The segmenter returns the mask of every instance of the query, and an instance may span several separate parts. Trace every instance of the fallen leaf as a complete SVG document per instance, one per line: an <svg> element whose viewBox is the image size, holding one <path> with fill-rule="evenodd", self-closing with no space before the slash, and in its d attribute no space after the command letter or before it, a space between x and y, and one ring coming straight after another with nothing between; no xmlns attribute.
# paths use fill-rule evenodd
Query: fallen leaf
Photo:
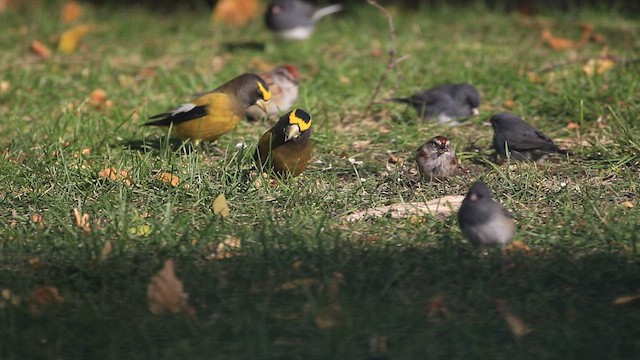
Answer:
<svg viewBox="0 0 640 360"><path fill-rule="evenodd" d="M506 300L498 299L496 302L496 306L498 310L501 314L507 323L511 331L515 338L520 338L526 335L533 330L527 325L518 317L510 312L507 308L507 304Z"/></svg>
<svg viewBox="0 0 640 360"><path fill-rule="evenodd" d="M119 180L123 182L125 186L129 187L133 184L126 170L119 170L113 167L109 167L102 170L98 172L98 177L102 179L108 179L112 181Z"/></svg>
<svg viewBox="0 0 640 360"><path fill-rule="evenodd" d="M163 268L151 278L150 282L147 287L147 298L149 311L156 315L166 313L178 313L184 311L191 314L193 310L187 303L189 295L184 291L182 282L175 276L175 265L173 259L169 259L164 262Z"/></svg>
<svg viewBox="0 0 640 360"><path fill-rule="evenodd" d="M576 49L583 47L590 39L593 28L591 24L586 23L579 25L581 32L581 37L576 41L564 38L554 36L549 29L544 29L541 34L541 40L545 43L550 47L555 50L559 50Z"/></svg>
<svg viewBox="0 0 640 360"><path fill-rule="evenodd" d="M6 80L1 80L0 83L0 92L5 93L3 92L7 92L10 88L10 82Z"/></svg>
<svg viewBox="0 0 640 360"><path fill-rule="evenodd" d="M241 26L245 25L255 18L260 14L260 6L258 0L219 0L214 8L212 16L213 21L236 26Z"/></svg>
<svg viewBox="0 0 640 360"><path fill-rule="evenodd" d="M633 202L629 201L624 201L621 205L627 208L633 208L634 206Z"/></svg>
<svg viewBox="0 0 640 360"><path fill-rule="evenodd" d="M60 304L64 303L64 298L60 295L58 290L56 287L48 286L44 286L34 290L34 292L29 296L28 300L29 304L30 312L35 315L41 314L43 307L54 304Z"/></svg>
<svg viewBox="0 0 640 360"><path fill-rule="evenodd" d="M424 216L430 215L440 218L444 218L456 212L464 198L464 195L454 195L452 196L446 196L425 202L417 202L396 204L368 209L358 211L347 215L343 220L350 221L359 221L365 218L389 217L394 218L409 218L413 215Z"/></svg>
<svg viewBox="0 0 640 360"><path fill-rule="evenodd" d="M103 245L100 256L100 261L105 261L109 256L112 251L112 245L111 241L107 240L106 240Z"/></svg>
<svg viewBox="0 0 640 360"><path fill-rule="evenodd" d="M534 72L528 72L527 75L528 80L532 83L537 84L544 83L544 79Z"/></svg>
<svg viewBox="0 0 640 360"><path fill-rule="evenodd" d="M77 25L66 31L61 34L60 39L58 43L58 51L68 54L76 51L80 41L86 34L92 30L92 26L88 24L80 24L82 25Z"/></svg>
<svg viewBox="0 0 640 360"><path fill-rule="evenodd" d="M40 58L47 59L51 57L51 50L45 45L41 42L37 40L33 40L30 46L31 51L40 57Z"/></svg>
<svg viewBox="0 0 640 360"><path fill-rule="evenodd" d="M146 236L152 233L152 227L149 225L139 225L141 226L136 226L129 229L129 233L133 235L142 236Z"/></svg>
<svg viewBox="0 0 640 360"><path fill-rule="evenodd" d="M432 317L438 314L441 314L445 316L449 314L448 310L444 301L444 298L441 296L437 296L430 301L428 305L428 317Z"/></svg>
<svg viewBox="0 0 640 360"><path fill-rule="evenodd" d="M314 317L314 322L317 328L322 329L330 329L342 326L344 322L343 319L341 305L334 303L327 306L320 308Z"/></svg>
<svg viewBox="0 0 640 360"><path fill-rule="evenodd" d="M105 103L107 99L107 95L105 90L98 88L91 92L90 96L89 97L88 103L93 106L103 106Z"/></svg>
<svg viewBox="0 0 640 360"><path fill-rule="evenodd" d="M581 128L577 122L570 121L567 125L567 129L573 130L577 130Z"/></svg>
<svg viewBox="0 0 640 360"><path fill-rule="evenodd" d="M211 209L214 214L215 215L219 215L224 218L229 216L230 212L226 198L224 194L219 194L212 203L211 208Z"/></svg>
<svg viewBox="0 0 640 360"><path fill-rule="evenodd" d="M76 222L77 227L84 231L88 235L91 231L89 219L89 215L87 214L82 214L78 208L74 208L73 211Z"/></svg>
<svg viewBox="0 0 640 360"><path fill-rule="evenodd" d="M586 75L590 77L596 74L601 75L610 70L615 65L614 61L607 59L589 59L583 67L583 71Z"/></svg>
<svg viewBox="0 0 640 360"><path fill-rule="evenodd" d="M35 213L31 215L31 222L35 224L40 224L38 225L43 226L44 225L42 219L42 215L38 214L39 213Z"/></svg>
<svg viewBox="0 0 640 360"><path fill-rule="evenodd" d="M640 302L640 294L636 294L636 295L623 296L615 298L612 305L616 306L624 306L629 305Z"/></svg>
<svg viewBox="0 0 640 360"><path fill-rule="evenodd" d="M506 250L510 252L520 251L525 252L530 251L530 249L524 242L520 241L513 241L506 246Z"/></svg>
<svg viewBox="0 0 640 360"><path fill-rule="evenodd" d="M167 184L171 186L172 187L176 187L180 184L181 180L178 176L168 172L162 172L157 174L156 178L162 182Z"/></svg>
<svg viewBox="0 0 640 360"><path fill-rule="evenodd" d="M81 5L76 1L71 0L65 3L61 10L60 18L64 22L68 23L72 22L76 20L81 16L83 11Z"/></svg>
<svg viewBox="0 0 640 360"><path fill-rule="evenodd" d="M503 106L508 109L513 109L515 104L513 100L509 99L508 99L504 101Z"/></svg>
<svg viewBox="0 0 640 360"><path fill-rule="evenodd" d="M7 289L2 289L0 292L0 309L6 307L6 305L11 305L15 306L20 304L22 299L21 298L21 297L13 293L11 290Z"/></svg>
<svg viewBox="0 0 640 360"><path fill-rule="evenodd" d="M215 252L212 258L218 259L218 260L230 258L238 254L241 246L241 239L234 236L228 235L224 241L217 244Z"/></svg>
<svg viewBox="0 0 640 360"><path fill-rule="evenodd" d="M318 282L316 279L308 278L304 278L302 279L297 279L291 280L282 284L275 289L277 291L286 291L301 288L309 288L318 284Z"/></svg>

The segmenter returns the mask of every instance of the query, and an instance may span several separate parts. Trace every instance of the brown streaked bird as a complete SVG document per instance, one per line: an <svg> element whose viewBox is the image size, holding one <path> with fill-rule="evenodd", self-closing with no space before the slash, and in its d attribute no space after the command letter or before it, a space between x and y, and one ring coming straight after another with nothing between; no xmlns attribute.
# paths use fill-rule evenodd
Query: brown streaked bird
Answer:
<svg viewBox="0 0 640 360"><path fill-rule="evenodd" d="M306 169L312 151L311 134L312 119L308 113L300 109L294 109L281 117L277 123L260 138L254 158L262 170L272 169L278 176L284 176L289 175L296 177Z"/></svg>
<svg viewBox="0 0 640 360"><path fill-rule="evenodd" d="M458 160L454 149L451 144L450 140L444 136L438 135L429 140L417 149L415 157L420 174L427 180L431 181L434 179L443 179L454 175L458 170Z"/></svg>
<svg viewBox="0 0 640 360"><path fill-rule="evenodd" d="M250 107L247 112L247 116L254 120L260 120L266 117L272 117L277 118L285 112L289 111L297 100L299 92L299 87L298 82L300 75L296 66L291 64L286 64L259 75L268 85L272 95L271 99L267 105L267 112L255 105Z"/></svg>
<svg viewBox="0 0 640 360"><path fill-rule="evenodd" d="M171 111L152 116L145 126L161 126L170 128L171 136L183 140L191 140L196 146L202 141L215 141L221 136L233 130L245 115L248 108L254 104L266 110L266 103L272 97L268 85L258 75L246 73L231 80L211 91L200 96L191 102L183 104Z"/></svg>

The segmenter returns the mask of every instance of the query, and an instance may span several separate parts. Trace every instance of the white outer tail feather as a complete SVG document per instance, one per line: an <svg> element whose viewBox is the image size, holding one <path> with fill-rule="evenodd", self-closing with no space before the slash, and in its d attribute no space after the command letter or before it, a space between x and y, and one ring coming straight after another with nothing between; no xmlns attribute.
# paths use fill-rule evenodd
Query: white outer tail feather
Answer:
<svg viewBox="0 0 640 360"><path fill-rule="evenodd" d="M340 11L345 7L341 4L333 4L335 5L330 5L319 9L313 14L312 18L314 22L315 22L322 18L326 16Z"/></svg>

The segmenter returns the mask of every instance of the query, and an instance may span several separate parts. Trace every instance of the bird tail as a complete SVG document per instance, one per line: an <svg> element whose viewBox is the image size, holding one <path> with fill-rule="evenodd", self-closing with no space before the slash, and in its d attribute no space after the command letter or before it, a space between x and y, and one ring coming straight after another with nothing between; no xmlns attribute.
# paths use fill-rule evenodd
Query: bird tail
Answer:
<svg viewBox="0 0 640 360"><path fill-rule="evenodd" d="M143 124L141 125L143 126L158 126L167 125L166 120L170 113L161 113L163 114L158 114L153 116L148 119L152 120L156 120L154 121L147 122Z"/></svg>
<svg viewBox="0 0 640 360"><path fill-rule="evenodd" d="M383 102L395 102L407 104L412 104L412 102L410 98L386 98L388 99L384 99Z"/></svg>
<svg viewBox="0 0 640 360"><path fill-rule="evenodd" d="M341 4L333 4L335 5L330 5L319 9L313 14L312 18L314 22L326 16L343 10L344 6Z"/></svg>

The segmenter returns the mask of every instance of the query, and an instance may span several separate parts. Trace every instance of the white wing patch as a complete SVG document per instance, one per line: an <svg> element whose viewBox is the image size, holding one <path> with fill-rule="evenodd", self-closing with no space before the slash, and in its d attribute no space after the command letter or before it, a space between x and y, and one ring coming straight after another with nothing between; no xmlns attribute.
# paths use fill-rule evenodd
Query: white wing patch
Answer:
<svg viewBox="0 0 640 360"><path fill-rule="evenodd" d="M191 103L185 103L180 106L172 111L171 110L170 116L174 116L180 113L187 113L192 110L196 107L196 105Z"/></svg>

